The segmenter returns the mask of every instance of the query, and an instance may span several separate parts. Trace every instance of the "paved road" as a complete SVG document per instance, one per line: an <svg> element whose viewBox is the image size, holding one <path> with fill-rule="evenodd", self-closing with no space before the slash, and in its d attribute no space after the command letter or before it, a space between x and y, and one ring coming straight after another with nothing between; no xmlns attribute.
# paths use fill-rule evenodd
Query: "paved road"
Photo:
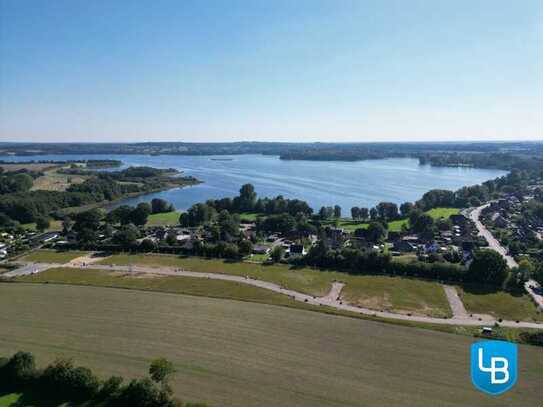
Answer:
<svg viewBox="0 0 543 407"><path fill-rule="evenodd" d="M45 270L52 267L57 267L61 265L56 264L34 263L28 263L18 268L2 274L2 277L6 277L9 278L27 275L34 274Z"/></svg>
<svg viewBox="0 0 543 407"><path fill-rule="evenodd" d="M481 212L491 204L486 204L472 210L469 215L471 219L475 224L478 230L480 235L484 237L487 241L490 249L494 250L501 254L511 268L518 267L518 264L513 257L509 256L506 249L501 244L483 224L480 220ZM529 280L525 285L525 289L539 307L539 308L543 310L543 290L535 280Z"/></svg>
<svg viewBox="0 0 543 407"><path fill-rule="evenodd" d="M261 288L289 296L294 300L318 306L328 306L340 310L382 318L445 325L484 326L493 325L497 320L482 319L476 316L454 317L449 319L410 315L406 315L383 311L377 311L365 308L345 304L340 300L330 298L330 294L324 297L315 297L292 290L286 289L276 284L270 282L244 277L225 274L205 273L188 271L174 268L162 267L157 268L146 266L123 266L119 265L103 266L91 265L89 266L78 266L77 268L90 270L91 269L108 269L112 271L117 271L131 273L142 273L163 275L180 276L220 280L242 283ZM506 327L531 328L543 329L543 324L527 322L503 321L499 324ZM335 293L340 292L340 282L332 288L332 298Z"/></svg>
<svg viewBox="0 0 543 407"><path fill-rule="evenodd" d="M479 234L485 238L489 245L489 248L496 251L502 255L510 268L518 267L518 263L514 259L514 258L508 255L506 249L502 247L499 241L495 239L491 232L486 228L480 220L481 212L491 204L487 204L476 208L471 211L469 215L471 219L475 224L479 232Z"/></svg>

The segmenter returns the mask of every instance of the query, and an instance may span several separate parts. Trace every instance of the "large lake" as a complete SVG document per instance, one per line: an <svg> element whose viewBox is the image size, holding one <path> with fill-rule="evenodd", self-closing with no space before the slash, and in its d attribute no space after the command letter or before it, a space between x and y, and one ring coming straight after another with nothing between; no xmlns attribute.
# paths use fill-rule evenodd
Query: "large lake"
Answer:
<svg viewBox="0 0 543 407"><path fill-rule="evenodd" d="M176 168L205 182L200 185L150 194L125 201L131 204L159 197L174 203L177 209L185 209L196 203L212 198L237 196L240 186L246 183L253 184L259 196L282 196L306 200L314 209L323 206L340 205L347 214L352 206L371 207L382 201L399 203L418 200L428 190L437 188L455 190L468 185L473 185L505 175L505 171L486 169L420 166L417 159L388 159L351 162L293 161L280 160L277 156L247 155L225 156L194 156L94 155L47 155L30 157L0 157L0 160L18 161L39 160L117 159L123 161L123 167L144 165L160 168Z"/></svg>

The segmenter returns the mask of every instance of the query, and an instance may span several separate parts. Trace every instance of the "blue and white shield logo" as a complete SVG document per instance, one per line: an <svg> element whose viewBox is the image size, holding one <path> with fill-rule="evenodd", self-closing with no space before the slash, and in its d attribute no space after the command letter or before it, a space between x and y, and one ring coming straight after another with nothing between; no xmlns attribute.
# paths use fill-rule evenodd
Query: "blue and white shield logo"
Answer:
<svg viewBox="0 0 543 407"><path fill-rule="evenodd" d="M471 347L471 378L475 387L482 391L492 395L499 395L511 389L515 384L517 380L517 356L518 352L516 344L503 341L492 341L482 341L474 343Z"/></svg>

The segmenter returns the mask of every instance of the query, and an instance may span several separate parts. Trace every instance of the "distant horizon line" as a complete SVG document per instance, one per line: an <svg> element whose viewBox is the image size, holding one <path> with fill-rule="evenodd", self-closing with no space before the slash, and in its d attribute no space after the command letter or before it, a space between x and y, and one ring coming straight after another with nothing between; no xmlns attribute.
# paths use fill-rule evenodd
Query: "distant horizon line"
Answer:
<svg viewBox="0 0 543 407"><path fill-rule="evenodd" d="M385 144L452 144L493 143L514 144L537 143L543 143L543 136L542 138L533 140L526 139L522 140L497 139L493 140L479 140L481 139L453 141L455 140L424 140L402 141L398 140L368 141L276 141L247 140L233 141L171 141L164 140L156 141L152 140L142 141L121 141L117 142L103 141L0 141L0 145L11 144L85 144L89 145L98 144L147 144L151 143L158 144L174 143L193 144L239 144L243 143L294 144Z"/></svg>

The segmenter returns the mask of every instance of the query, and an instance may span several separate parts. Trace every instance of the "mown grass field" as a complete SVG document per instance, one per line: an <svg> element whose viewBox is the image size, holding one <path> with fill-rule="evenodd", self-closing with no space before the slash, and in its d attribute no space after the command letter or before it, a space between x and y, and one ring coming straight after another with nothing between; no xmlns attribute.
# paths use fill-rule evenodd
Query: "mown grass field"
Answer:
<svg viewBox="0 0 543 407"><path fill-rule="evenodd" d="M185 258L166 255L114 255L99 262L98 264L115 264L120 265L133 264L176 267L191 271L228 274L246 276L272 282L290 289L316 296L323 296L327 294L334 280L346 281L345 299L355 304L362 305L378 310L389 309L435 316L447 316L451 314L443 289L439 284L413 279L391 278L379 276L356 276L338 272L317 270L309 268L297 269L292 269L284 265L264 265L240 262L230 263L215 259L204 259L196 257L189 257ZM410 293L405 291L411 289Z"/></svg>
<svg viewBox="0 0 543 407"><path fill-rule="evenodd" d="M62 264L67 263L72 260L78 257L84 256L89 254L89 252L83 251L62 251L48 250L42 249L44 250L36 250L31 252L27 255L21 258L22 262L23 261L42 263L55 263Z"/></svg>
<svg viewBox="0 0 543 407"><path fill-rule="evenodd" d="M468 289L460 289L461 297L468 312L482 314L489 314L497 318L512 320L519 320L543 322L543 313L539 311L531 299L527 294L515 295L502 291L494 292L485 292L471 287Z"/></svg>
<svg viewBox="0 0 543 407"><path fill-rule="evenodd" d="M173 211L171 212L153 214L149 215L147 222L147 226L158 226L179 225L179 219L181 212Z"/></svg>
<svg viewBox="0 0 543 407"><path fill-rule="evenodd" d="M468 337L274 306L208 298L105 288L26 284L0 284L0 323L3 328L0 340L0 355L10 355L21 349L33 352L40 367L60 356L74 358L78 364L87 366L103 377L114 374L129 378L143 375L152 359L163 356L173 361L178 371L171 382L176 395L187 400L204 401L214 406L396 406L537 406L542 398L543 349L526 346L519 347L519 380L511 391L499 397L490 397L475 390L470 382L469 367L469 346L474 340Z"/></svg>

